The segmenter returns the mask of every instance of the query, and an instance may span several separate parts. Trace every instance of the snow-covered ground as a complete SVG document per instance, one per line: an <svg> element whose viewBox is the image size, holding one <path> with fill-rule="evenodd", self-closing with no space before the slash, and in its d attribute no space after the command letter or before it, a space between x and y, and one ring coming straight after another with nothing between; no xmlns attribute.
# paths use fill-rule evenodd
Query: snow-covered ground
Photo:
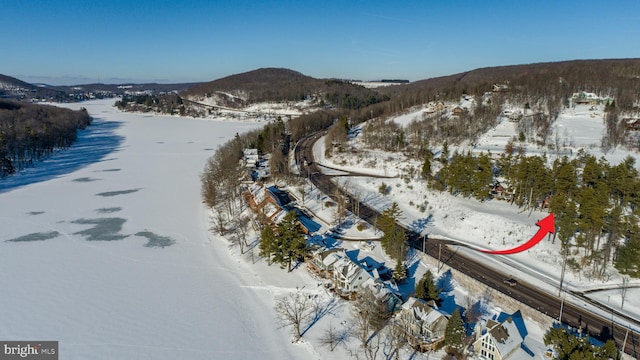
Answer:
<svg viewBox="0 0 640 360"><path fill-rule="evenodd" d="M220 106L218 96L204 98L198 97L191 97L190 101L198 104L216 108L216 113L211 116L215 117L238 118L242 119L247 118L255 119L272 120L280 116L285 120L290 117L296 117L308 112L316 110L320 108L311 100L276 102L268 102L256 103L237 109ZM233 94L224 94L230 98L236 98Z"/></svg>
<svg viewBox="0 0 640 360"><path fill-rule="evenodd" d="M525 212L505 202L495 200L482 202L472 199L451 196L447 193L428 191L424 183L417 179L385 179L362 176L335 178L342 183L348 180L348 188L359 193L363 200L377 209L385 209L394 202L398 203L403 212L401 221L428 236L450 239L480 249L504 249L514 247L531 238L538 229L535 222L547 216L547 212ZM501 271L535 284L551 293L557 293L562 266L559 243L545 240L526 252L508 256L489 256L463 248L459 251L473 252ZM619 148L605 154L597 146L604 130L602 111L591 110L585 105L579 105L574 108L564 110L555 124L561 143L575 155L580 147L598 157L605 156L612 164L616 164L629 155L637 157L637 153L629 152ZM326 157L322 138L314 148L316 162L334 169L379 175L398 176L406 173L408 168L420 169L421 164L405 158L401 155L368 149L364 154ZM565 285L567 289L578 291L615 288L611 290L591 292L588 297L622 312L636 319L640 318L640 288L629 288L623 308L619 289L622 279L612 266L604 280L596 280L568 270L565 277ZM481 137L475 149L489 149L493 152L502 151L510 138L517 135L516 125L505 118L497 127ZM404 126L414 119L421 116L423 108L397 117L394 121ZM391 191L386 195L379 194L379 187L384 182ZM361 140L357 137L350 141L356 148L361 147ZM629 283L640 286L640 280L632 279ZM620 319L619 323L627 327L627 321ZM595 310L607 315L607 311Z"/></svg>
<svg viewBox="0 0 640 360"><path fill-rule="evenodd" d="M0 183L0 285L5 291L0 299L0 338L9 340L38 339L59 340L64 359L134 359L287 358L346 359L359 348L354 338L332 352L319 341L330 325L340 331L350 328L348 303L334 300L302 266L289 273L247 253L242 255L225 240L209 231L210 223L206 209L201 204L199 175L214 149L237 133L262 126L256 123L196 119L117 112L111 99L64 106L86 107L96 119L94 125L80 133L80 139L70 150L64 151L26 171ZM382 209L397 200L403 211L404 221L433 236L446 237L484 248L500 248L514 245L536 233L535 222L546 214L527 214L498 201L487 204L426 191L418 181L347 177L350 188L372 205ZM306 291L327 312L308 328L301 341L291 345L290 329L279 327L273 307L277 298L293 291ZM525 257L500 257L504 262L492 262L553 291L559 266L554 246L544 241ZM381 166L373 170L363 164L324 160L321 140L315 150L316 160L335 168L391 176L402 173L408 165L389 154L373 154ZM324 233L332 228L333 215L324 195L307 185L303 206L316 215ZM546 328L526 319L529 335L525 342L536 355L545 351L540 339ZM334 240L336 244L388 262L380 247L368 248L363 241ZM340 235L353 239L376 237L375 229L356 230L357 220L352 219ZM630 289L623 309L638 317L640 291ZM460 305L470 291L455 285L447 297ZM615 290L590 294L603 303L621 301ZM576 290L594 285L570 273L566 282ZM431 265L426 260L415 267L414 278L419 278ZM402 358L437 358L443 354L412 354L406 351ZM377 192L382 181L391 186L391 194L384 196ZM486 313L498 314L503 304L492 303ZM301 205L300 189L293 189Z"/></svg>
<svg viewBox="0 0 640 360"><path fill-rule="evenodd" d="M256 123L204 120L122 113L112 107L113 99L65 105L86 108L95 119L94 125L81 132L79 141L71 148L10 179L2 179L0 191L0 301L0 338L7 340L59 340L61 359L245 359L249 358L282 359L318 358L317 354L305 345L291 346L287 329L279 329L275 322L272 286L295 287L297 280L280 280L281 270L268 268L279 276L262 275L260 269L231 256L227 242L210 233L208 214L201 202L199 175L207 159L217 147L235 134L262 126Z"/></svg>

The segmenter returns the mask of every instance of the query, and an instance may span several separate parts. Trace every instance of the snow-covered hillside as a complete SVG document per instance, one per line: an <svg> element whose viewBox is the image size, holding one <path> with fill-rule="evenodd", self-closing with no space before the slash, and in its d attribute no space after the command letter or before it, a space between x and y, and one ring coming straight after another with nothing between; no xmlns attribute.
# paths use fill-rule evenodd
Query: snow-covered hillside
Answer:
<svg viewBox="0 0 640 360"><path fill-rule="evenodd" d="M325 157L324 140L317 141L314 151L317 162L335 169L396 178L386 179L367 177L346 177L336 178L350 189L375 208L384 209L396 201L404 212L402 221L417 231L430 236L449 239L480 249L504 249L514 247L531 238L537 230L536 222L549 214L539 211L525 212L503 201L493 200L482 202L472 199L455 197L447 193L428 191L425 183L416 176L405 176L412 171L417 175L422 164L418 161L407 159L402 154L365 149L360 137L361 131L352 131L356 136L351 138L350 145L361 151ZM562 266L560 244L545 240L526 252L508 256L488 256L461 247L460 251L469 252L495 266L502 271L536 284L550 293L557 293ZM575 155L580 148L598 157L602 156L615 165L629 155L637 158L637 153L619 148L605 153L598 147L604 128L601 109L579 104L574 108L563 110L555 124L555 130L564 145L564 154ZM640 288L629 289L623 307L619 288L623 279L612 266L603 281L592 279L579 272L567 271L564 285L569 289L579 291L598 289L603 290L590 293L589 297L635 318L640 318ZM450 146L451 151L503 151L508 139L518 135L515 124L504 117L497 127L481 137L475 145ZM416 119L421 119L425 109L420 108L392 119L403 126ZM545 151L532 144L525 144L528 153L541 153ZM391 189L388 195L381 195L378 190L383 182ZM640 287L640 281L632 278L631 283Z"/></svg>

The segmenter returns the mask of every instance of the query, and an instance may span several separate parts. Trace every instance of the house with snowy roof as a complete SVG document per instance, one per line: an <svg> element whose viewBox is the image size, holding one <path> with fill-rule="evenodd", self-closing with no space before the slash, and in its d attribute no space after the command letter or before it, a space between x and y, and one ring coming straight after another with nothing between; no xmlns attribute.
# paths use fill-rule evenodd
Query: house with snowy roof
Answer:
<svg viewBox="0 0 640 360"><path fill-rule="evenodd" d="M460 106L456 106L452 108L451 111L452 116L457 116L455 117L461 116L469 111L465 108Z"/></svg>
<svg viewBox="0 0 640 360"><path fill-rule="evenodd" d="M353 293L357 291L365 281L372 277L364 268L363 268L346 256L337 261L334 265L333 278L333 282L338 290L343 293Z"/></svg>
<svg viewBox="0 0 640 360"><path fill-rule="evenodd" d="M258 214L260 221L264 224L274 225L278 223L278 219L282 218L287 212L293 209L293 203L291 198L288 193L274 186L264 186L266 185L256 183L243 193L245 199L251 210Z"/></svg>
<svg viewBox="0 0 640 360"><path fill-rule="evenodd" d="M377 297L386 301L389 306L389 311L392 312L396 310L402 302L401 296L397 295L397 287L389 281L392 279L391 272L385 265L368 256L358 260L354 253L348 254L344 252L346 256L342 257L332 265L333 269L331 277L337 292L342 296L346 298L353 298L358 290L366 287L371 289Z"/></svg>
<svg viewBox="0 0 640 360"><path fill-rule="evenodd" d="M519 311L511 315L509 315L505 318L504 314L496 320L488 320L485 328L481 335L473 344L474 352L480 359L485 360L523 359L533 356L527 352L523 348L526 329Z"/></svg>
<svg viewBox="0 0 640 360"><path fill-rule="evenodd" d="M258 164L260 159L259 160L258 150L256 149L245 149L243 150L244 160L244 166L248 168L253 168L257 167Z"/></svg>
<svg viewBox="0 0 640 360"><path fill-rule="evenodd" d="M430 305L421 299L410 297L402 306L400 311L395 316L393 324L399 328L410 346L422 352L436 349L443 343L445 331L448 322L448 318L436 308L435 304Z"/></svg>
<svg viewBox="0 0 640 360"><path fill-rule="evenodd" d="M331 278L333 274L336 265L342 258L346 257L345 250L339 248L329 249L321 248L313 253L310 260L307 265L308 270L324 278Z"/></svg>
<svg viewBox="0 0 640 360"><path fill-rule="evenodd" d="M256 184L249 188L243 195L251 210L258 214L260 221L264 224L269 224L273 225L276 223L275 219L285 210L282 205L282 201L270 191L268 187Z"/></svg>
<svg viewBox="0 0 640 360"><path fill-rule="evenodd" d="M515 189L511 186L507 180L502 178L497 178L492 186L490 191L490 195L494 198L502 200L511 200L515 193Z"/></svg>

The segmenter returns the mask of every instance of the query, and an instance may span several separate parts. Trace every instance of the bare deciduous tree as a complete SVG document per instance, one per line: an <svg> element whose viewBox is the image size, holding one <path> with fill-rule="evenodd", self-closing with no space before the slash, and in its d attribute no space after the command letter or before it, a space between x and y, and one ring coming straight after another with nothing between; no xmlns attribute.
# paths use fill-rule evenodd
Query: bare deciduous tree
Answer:
<svg viewBox="0 0 640 360"><path fill-rule="evenodd" d="M360 346L364 354L366 359L376 359L380 346L380 337L376 335L385 325L389 317L389 313L387 312L386 303L382 300L377 298L371 289L366 288L359 291L353 304L352 315L355 327L355 331L360 341Z"/></svg>
<svg viewBox="0 0 640 360"><path fill-rule="evenodd" d="M325 331L320 339L320 343L325 346L329 347L330 351L333 351L338 345L346 343L346 342L350 336L348 329L343 329L341 330L337 329L330 323L328 328Z"/></svg>
<svg viewBox="0 0 640 360"><path fill-rule="evenodd" d="M402 349L408 342L403 329L399 326L394 323L391 323L386 326L384 331L385 335L385 342L384 340L385 349L384 353L387 359L391 359L392 356L396 360L400 360L400 352Z"/></svg>
<svg viewBox="0 0 640 360"><path fill-rule="evenodd" d="M250 222L249 216L245 215L241 215L243 216L236 217L231 220L231 225L233 234L230 240L234 244L238 245L240 248L241 254L244 254L247 243L248 234Z"/></svg>
<svg viewBox="0 0 640 360"><path fill-rule="evenodd" d="M211 230L215 230L220 236L224 236L226 232L225 223L226 225L226 219L224 215L221 211L214 209L213 212L212 217L211 219L213 224L212 228L209 229Z"/></svg>
<svg viewBox="0 0 640 360"><path fill-rule="evenodd" d="M282 327L291 326L294 337L294 342L297 342L302 336L302 325L313 317L315 305L310 296L301 290L297 290L286 295L277 300L275 306L275 310L279 317Z"/></svg>
<svg viewBox="0 0 640 360"><path fill-rule="evenodd" d="M464 319L467 333L469 332L470 326L478 321L482 315L482 303L474 298L473 296L467 295L465 299L465 303Z"/></svg>
<svg viewBox="0 0 640 360"><path fill-rule="evenodd" d="M621 310L623 309L625 301L629 287L629 278L625 276L622 279L622 284L619 290L620 291L621 299Z"/></svg>

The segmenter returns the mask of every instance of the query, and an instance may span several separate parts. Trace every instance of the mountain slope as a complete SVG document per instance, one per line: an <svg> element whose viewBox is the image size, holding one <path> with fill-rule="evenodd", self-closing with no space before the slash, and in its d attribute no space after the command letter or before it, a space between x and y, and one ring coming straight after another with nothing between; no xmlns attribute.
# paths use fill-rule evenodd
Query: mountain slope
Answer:
<svg viewBox="0 0 640 360"><path fill-rule="evenodd" d="M528 95L543 96L553 93L566 98L575 92L584 91L599 93L615 97L625 106L632 106L634 93L638 93L640 89L640 59L603 59L601 60L578 60L481 68L461 73L418 81L405 85L391 86L379 89L379 91L392 97L398 97L408 94L417 95L416 99L443 97L449 100L454 100L459 98L461 94L473 94L480 95L485 92L491 91L494 84L508 84L511 92L516 90Z"/></svg>
<svg viewBox="0 0 640 360"><path fill-rule="evenodd" d="M302 74L293 70L277 68L263 68L229 76L193 87L185 91L181 95L190 99L199 100L210 98L218 105L236 107L258 102L273 101L302 100L305 96L315 92L322 86L323 81Z"/></svg>
<svg viewBox="0 0 640 360"><path fill-rule="evenodd" d="M62 91L45 87L36 86L10 76L0 74L0 98L29 99L44 99L62 101L68 97L66 93Z"/></svg>
<svg viewBox="0 0 640 360"><path fill-rule="evenodd" d="M262 68L255 70L230 76L193 87L181 93L181 96L197 102L204 102L210 105L238 108L256 103L265 102L299 101L309 98L313 98L327 102L337 108L358 109L368 105L387 100L374 89L367 89L362 86L345 81L333 79L316 79L292 70L279 68Z"/></svg>

